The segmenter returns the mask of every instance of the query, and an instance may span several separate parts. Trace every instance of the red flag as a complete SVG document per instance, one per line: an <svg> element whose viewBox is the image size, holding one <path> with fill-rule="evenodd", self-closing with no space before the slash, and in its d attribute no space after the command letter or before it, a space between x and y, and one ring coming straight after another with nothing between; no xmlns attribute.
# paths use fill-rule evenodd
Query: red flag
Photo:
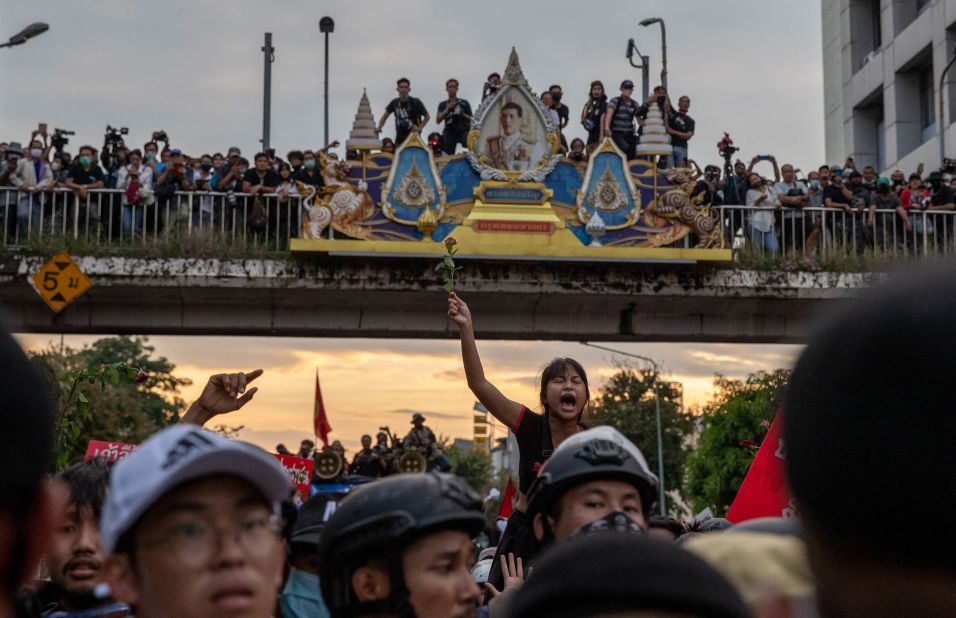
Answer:
<svg viewBox="0 0 956 618"><path fill-rule="evenodd" d="M322 442L326 446L328 446L328 436L332 429L327 417L322 397L319 380L318 371L316 371L315 391L314 414L313 420L314 426L314 433Z"/></svg>
<svg viewBox="0 0 956 618"><path fill-rule="evenodd" d="M499 511L498 517L508 518L512 515L513 509L513 504L515 497L515 486L510 478L508 484L504 493Z"/></svg>
<svg viewBox="0 0 956 618"><path fill-rule="evenodd" d="M789 493L783 463L785 458L784 441L781 432L781 422L782 414L778 412L727 514L727 519L734 523L738 523L751 519L762 517L783 517L790 518L796 516L796 506Z"/></svg>

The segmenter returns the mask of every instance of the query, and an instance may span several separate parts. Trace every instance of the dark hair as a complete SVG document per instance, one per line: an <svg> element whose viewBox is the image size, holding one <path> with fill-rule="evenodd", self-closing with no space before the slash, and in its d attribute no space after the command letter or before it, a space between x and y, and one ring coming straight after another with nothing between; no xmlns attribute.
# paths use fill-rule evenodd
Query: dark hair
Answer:
<svg viewBox="0 0 956 618"><path fill-rule="evenodd" d="M402 77L398 79L396 83L398 85L402 85L400 84L404 83L410 86L410 81L407 77Z"/></svg>
<svg viewBox="0 0 956 618"><path fill-rule="evenodd" d="M99 520L109 482L109 476L113 465L100 458L94 458L89 461L76 464L68 468L57 477L67 485L69 493L69 504L79 509L89 507L97 520Z"/></svg>
<svg viewBox="0 0 956 618"><path fill-rule="evenodd" d="M684 523L671 516L664 516L657 515L647 518L648 529L658 528L665 529L674 534L675 540L688 531Z"/></svg>
<svg viewBox="0 0 956 618"><path fill-rule="evenodd" d="M915 173L911 173L907 180L911 180L916 179L922 181L922 178L920 174L913 172Z"/></svg>
<svg viewBox="0 0 956 618"><path fill-rule="evenodd" d="M200 161L206 158L213 159L213 155L206 153L207 154L202 154L199 158Z"/></svg>
<svg viewBox="0 0 956 618"><path fill-rule="evenodd" d="M953 530L945 526L937 529L933 542L915 542L910 533L914 513L947 513L956 508L956 493L946 489L945 473L953 464L952 436L956 434L956 415L952 414L951 378L952 350L956 343L956 322L952 318L952 308L956 302L956 271L950 264L909 270L845 303L813 336L797 362L784 400L783 415L788 480L809 536L836 551L844 550L881 563L951 570ZM920 367L919 381L908 385L900 383L899 367ZM866 504L885 506L871 517L846 516ZM846 379L848 367L852 367L854 379Z"/></svg>
<svg viewBox="0 0 956 618"><path fill-rule="evenodd" d="M372 438L369 434L365 434L361 436L360 440L364 440L365 438L369 438L369 440L372 440Z"/></svg>
<svg viewBox="0 0 956 618"><path fill-rule="evenodd" d="M292 150L287 153L287 160L291 161L291 159L296 158L300 160L304 159L304 155L302 151L296 150Z"/></svg>
<svg viewBox="0 0 956 618"><path fill-rule="evenodd" d="M283 171L288 171L291 175L292 171L291 165L287 162L284 161L279 163L279 167L278 171L281 173Z"/></svg>
<svg viewBox="0 0 956 618"><path fill-rule="evenodd" d="M456 86L458 86L460 85L458 79L454 78L448 78L450 79L446 80L446 88L451 82L455 82Z"/></svg>
<svg viewBox="0 0 956 618"><path fill-rule="evenodd" d="M501 111L503 112L508 109L513 109L517 110L518 116L523 118L523 110L521 106L514 102L509 102L502 106Z"/></svg>
<svg viewBox="0 0 956 618"><path fill-rule="evenodd" d="M572 149L576 142L577 143L581 143L582 147L586 145L585 144L584 141L580 138L577 137L571 140L570 147L572 147Z"/></svg>
<svg viewBox="0 0 956 618"><path fill-rule="evenodd" d="M144 151L152 147L152 149L157 150L158 150L158 143L154 141L150 141L145 144L144 143L143 149Z"/></svg>
<svg viewBox="0 0 956 618"><path fill-rule="evenodd" d="M129 152L129 156L131 157L135 155L140 157L141 158L143 157L142 152L138 149L134 149Z"/></svg>
<svg viewBox="0 0 956 618"><path fill-rule="evenodd" d="M579 362L571 358L565 357L560 357L552 360L544 367L541 373L539 399L545 413L549 412L547 401L547 387L550 381L558 377L562 377L567 373L568 369L574 370L581 378L585 386L585 404L586 406L590 398L589 384L585 370Z"/></svg>
<svg viewBox="0 0 956 618"><path fill-rule="evenodd" d="M602 81L600 80L596 80L591 82L589 90L588 96L590 96L590 91L591 89L592 91L595 86L599 86L604 90L606 89L605 88Z"/></svg>
<svg viewBox="0 0 956 618"><path fill-rule="evenodd" d="M391 138L387 137L386 137L382 139L383 146L385 143L389 143L393 145L394 146L395 145L393 140Z"/></svg>
<svg viewBox="0 0 956 618"><path fill-rule="evenodd" d="M501 75L500 74L496 72L493 72L489 74L487 79L489 80L493 77L496 77L500 79Z"/></svg>
<svg viewBox="0 0 956 618"><path fill-rule="evenodd" d="M556 84L552 84L548 89L550 91L555 89L556 88L560 90L562 89L560 85Z"/></svg>
<svg viewBox="0 0 956 618"><path fill-rule="evenodd" d="M83 150L89 150L90 152L95 154L95 150L92 146L88 145L83 145L79 147L78 153L82 153Z"/></svg>
<svg viewBox="0 0 956 618"><path fill-rule="evenodd" d="M264 152L259 152L254 155L254 161L258 161L260 158L264 158L268 160L269 156Z"/></svg>
<svg viewBox="0 0 956 618"><path fill-rule="evenodd" d="M239 164L243 164L247 166L248 168L249 164L249 160L244 157L240 157L239 162Z"/></svg>
<svg viewBox="0 0 956 618"><path fill-rule="evenodd" d="M825 170L829 172L830 170L830 166L826 164L822 164L824 165L819 166L817 171L821 171Z"/></svg>

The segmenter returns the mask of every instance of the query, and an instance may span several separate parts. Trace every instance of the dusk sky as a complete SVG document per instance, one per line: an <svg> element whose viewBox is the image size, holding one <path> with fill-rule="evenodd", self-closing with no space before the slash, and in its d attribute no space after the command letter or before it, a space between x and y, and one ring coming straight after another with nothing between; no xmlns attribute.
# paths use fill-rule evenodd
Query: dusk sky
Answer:
<svg viewBox="0 0 956 618"><path fill-rule="evenodd" d="M256 152L262 121L263 32L273 32L272 144L278 152L322 145L322 39L316 23L325 14L333 17L330 120L332 137L345 141L363 88L367 88L376 118L394 93L395 79L406 75L434 118L448 76L461 80L461 95L477 105L484 76L504 69L511 46L516 46L526 76L537 92L556 82L563 86L572 119L568 136L584 134L577 120L590 82L600 78L614 96L622 79L641 79L624 57L628 38L634 37L642 53L652 56L652 85L660 72L660 29L637 26L643 17L662 16L667 23L670 94L689 94L698 128L689 153L702 164L718 160L715 144L727 130L747 158L766 153L807 170L824 162L820 4L815 0L773 4L751 1L619 1L523 3L495 1L468 3L409 0L399 3L346 1L261 3L252 1L135 3L117 0L28 2L0 0L3 40L35 20L50 23L50 31L20 47L0 50L0 67L4 96L0 97L0 141L25 141L38 122L78 131L67 150L74 153L83 142L101 146L105 125L129 126L128 144L142 146L153 130L165 129L175 145L194 155L240 146L246 155ZM334 436L354 448L360 435L387 424L404 434L412 410L425 413L433 430L454 437L470 437L472 397L464 381L457 340L370 340L253 338L153 337L150 342L196 384L183 393L187 400L196 395L210 373L264 367L255 401L227 422L246 427L240 436L271 449L279 441L291 446L310 433L315 367L319 368ZM686 404L699 405L711 398L714 373L738 377L757 370L791 366L799 347L654 343L613 346L660 360L667 378L684 382ZM489 377L511 397L533 406L539 369L553 356L566 355L582 360L596 388L613 369L612 355L569 342L479 342ZM57 335L21 336L26 347L43 347ZM66 337L67 344L78 348L91 337ZM473 307L480 328L481 307ZM391 121L383 135L394 134Z"/></svg>

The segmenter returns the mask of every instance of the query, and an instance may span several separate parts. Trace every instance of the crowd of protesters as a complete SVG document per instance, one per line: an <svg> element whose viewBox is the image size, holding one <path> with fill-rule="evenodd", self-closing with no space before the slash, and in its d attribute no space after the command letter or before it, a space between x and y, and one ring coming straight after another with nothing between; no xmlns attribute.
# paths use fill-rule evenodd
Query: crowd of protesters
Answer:
<svg viewBox="0 0 956 618"><path fill-rule="evenodd" d="M738 522L709 518L688 526L673 518L652 516L660 485L637 446L611 427L587 427L590 394L585 369L573 359L556 359L543 369L538 412L508 398L486 378L478 353L470 309L458 295L449 295L447 317L459 328L467 385L489 410L517 435L520 455L519 491L514 510L494 548L479 549L474 540L488 527L480 496L459 477L442 472L393 475L366 483L342 497L319 493L297 507L290 478L273 456L257 447L201 427L217 416L243 409L259 390L249 386L263 371L214 375L177 424L157 432L115 465L95 458L49 478L55 421L50 386L9 335L0 330L0 434L6 438L0 453L0 615L68 617L371 616L438 618L480 616L549 617L607 616L824 617L956 616L949 527L914 536L913 513L950 513L956 495L943 479L954 463L949 441L956 429L945 385L956 329L950 315L956 299L956 271L937 264L920 272L908 272L841 305L820 328L798 360L782 405L786 472L800 518L767 518ZM922 367L916 379L898 381L898 366ZM844 379L849 366L858 377Z"/></svg>

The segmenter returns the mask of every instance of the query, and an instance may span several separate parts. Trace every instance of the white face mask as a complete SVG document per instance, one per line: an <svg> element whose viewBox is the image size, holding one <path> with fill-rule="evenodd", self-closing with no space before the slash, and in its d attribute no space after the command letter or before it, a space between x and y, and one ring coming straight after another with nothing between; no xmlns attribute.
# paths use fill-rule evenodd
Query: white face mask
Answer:
<svg viewBox="0 0 956 618"><path fill-rule="evenodd" d="M52 170L55 171L59 171L61 167L60 163L58 161L54 161L51 165Z"/></svg>
<svg viewBox="0 0 956 618"><path fill-rule="evenodd" d="M39 159L42 155L42 149L38 149L34 148L35 149L31 149L30 153L32 158L35 159Z"/></svg>

